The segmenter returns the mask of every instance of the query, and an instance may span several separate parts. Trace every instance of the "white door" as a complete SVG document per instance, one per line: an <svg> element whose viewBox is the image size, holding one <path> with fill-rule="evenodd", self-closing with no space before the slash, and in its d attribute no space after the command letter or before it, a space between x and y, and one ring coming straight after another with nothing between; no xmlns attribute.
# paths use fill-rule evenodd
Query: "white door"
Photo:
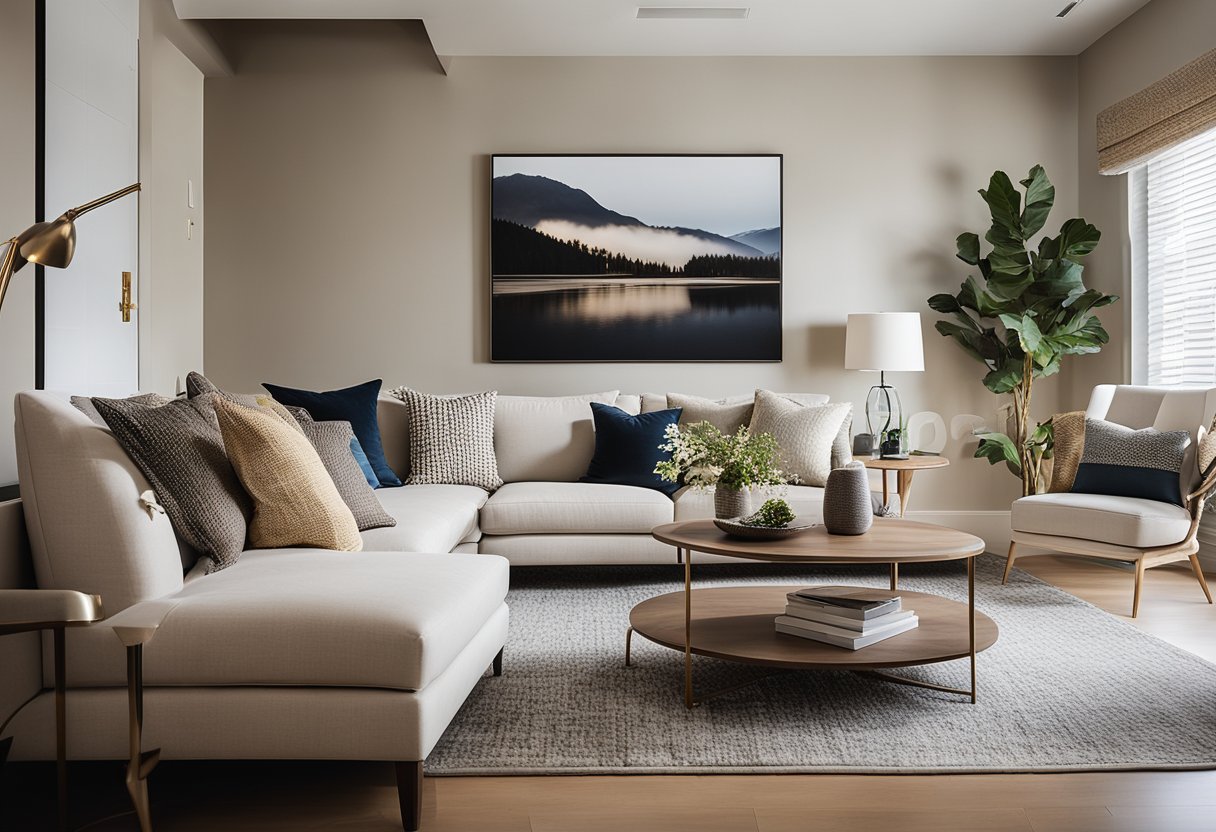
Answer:
<svg viewBox="0 0 1216 832"><path fill-rule="evenodd" d="M45 219L53 219L64 211L138 181L138 36L139 0L46 0L45 163ZM132 297L138 297L138 196L133 194L89 213L78 220L76 255L68 270L45 268L44 388L81 394L120 396L136 391L138 384L137 309L125 323L119 309L123 271L132 273Z"/></svg>

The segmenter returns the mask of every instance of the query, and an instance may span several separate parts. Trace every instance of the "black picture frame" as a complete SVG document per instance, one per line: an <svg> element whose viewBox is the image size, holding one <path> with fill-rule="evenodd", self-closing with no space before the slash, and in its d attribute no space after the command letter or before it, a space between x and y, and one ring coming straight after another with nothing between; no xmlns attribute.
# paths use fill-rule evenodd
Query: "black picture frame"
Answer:
<svg viewBox="0 0 1216 832"><path fill-rule="evenodd" d="M490 360L494 363L779 363L783 357L784 156L776 153L511 153L490 156ZM611 160L618 171L622 160L644 160L647 165L693 159L688 175L716 160L730 160L738 176L739 162L754 162L766 179L775 173L775 192L756 199L776 210L777 224L745 225L733 235L719 234L688 224L652 224L597 201L593 193L553 178L526 172L559 161L567 166L571 160ZM595 241L624 238L643 250L678 237L679 245L646 259ZM522 172L524 177L549 179L535 188L522 188L523 182L496 182L508 170ZM563 208L562 218L536 219L549 208L530 209L548 198ZM575 219L587 224L562 236L550 233L555 222L576 225ZM705 253L695 253L682 265L677 249L705 244ZM682 271L695 261L706 269L705 274L685 276ZM578 268L598 258L609 265ZM705 189L701 176L692 190ZM579 246L591 255L578 256ZM558 270L555 263L572 267Z"/></svg>

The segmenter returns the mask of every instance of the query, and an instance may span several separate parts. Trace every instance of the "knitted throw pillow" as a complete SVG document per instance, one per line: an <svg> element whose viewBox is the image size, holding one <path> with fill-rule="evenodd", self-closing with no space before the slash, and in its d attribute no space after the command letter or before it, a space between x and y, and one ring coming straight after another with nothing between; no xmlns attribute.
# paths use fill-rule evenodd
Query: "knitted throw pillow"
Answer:
<svg viewBox="0 0 1216 832"><path fill-rule="evenodd" d="M292 413L267 393L256 394L238 394L224 391L200 373L193 371L187 374L186 383L187 397L191 398L212 393L220 395L228 400L251 408L264 410L274 414L290 426L299 430L301 425Z"/></svg>
<svg viewBox="0 0 1216 832"><path fill-rule="evenodd" d="M388 392L407 404L410 438L410 472L405 484L439 484L472 485L492 492L503 485L498 469L494 448L494 419L496 391L454 396L438 396L425 394L409 388L399 387Z"/></svg>
<svg viewBox="0 0 1216 832"><path fill-rule="evenodd" d="M848 403L828 404L817 406L804 406L769 391L757 390L755 401L755 409L750 427L752 434L768 433L774 436L781 450L782 469L801 485L824 487L832 468L834 447L843 435L847 445L847 429L842 432L843 426L852 414L852 405Z"/></svg>
<svg viewBox="0 0 1216 832"><path fill-rule="evenodd" d="M396 520L383 509L352 450L357 444L357 440L349 423L336 421L326 422L315 422L310 419L300 425L304 434L313 446L343 500L353 515L360 531L375 528L396 526Z"/></svg>
<svg viewBox="0 0 1216 832"><path fill-rule="evenodd" d="M148 479L178 534L195 550L209 559L206 572L217 571L235 563L245 547L247 520L252 513L252 504L227 457L213 407L224 400L213 393L190 399L176 399L162 406L151 406L132 400L91 399L93 404L123 448Z"/></svg>
<svg viewBox="0 0 1216 832"><path fill-rule="evenodd" d="M361 551L362 541L354 516L343 500L320 458L307 438L275 415L217 397L215 411L228 455L241 482L254 501L254 514L249 526L250 543L255 548L309 547L345 551Z"/></svg>

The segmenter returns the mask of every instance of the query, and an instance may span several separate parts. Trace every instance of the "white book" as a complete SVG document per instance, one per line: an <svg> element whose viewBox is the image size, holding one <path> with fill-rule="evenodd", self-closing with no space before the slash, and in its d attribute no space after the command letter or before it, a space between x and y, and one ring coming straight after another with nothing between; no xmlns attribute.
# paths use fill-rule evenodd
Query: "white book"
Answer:
<svg viewBox="0 0 1216 832"><path fill-rule="evenodd" d="M785 616L778 616L775 626L778 632L833 645L847 649L855 650L863 648L916 628L918 624L918 618L914 615L881 632L858 637L855 633L847 636L813 630L799 625L798 620Z"/></svg>
<svg viewBox="0 0 1216 832"><path fill-rule="evenodd" d="M790 617L823 623L862 635L874 633L885 627L914 615L914 610L901 610L868 620L861 620L839 616L821 609L787 602L785 615Z"/></svg>

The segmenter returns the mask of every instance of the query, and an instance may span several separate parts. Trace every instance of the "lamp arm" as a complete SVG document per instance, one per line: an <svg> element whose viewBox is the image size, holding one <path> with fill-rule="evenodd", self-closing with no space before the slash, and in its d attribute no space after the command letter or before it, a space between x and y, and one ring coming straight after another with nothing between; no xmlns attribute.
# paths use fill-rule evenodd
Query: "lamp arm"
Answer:
<svg viewBox="0 0 1216 832"><path fill-rule="evenodd" d="M85 213L121 198L131 193L141 191L141 183L137 182L124 188L80 206L64 212L64 216L70 220L73 220Z"/></svg>
<svg viewBox="0 0 1216 832"><path fill-rule="evenodd" d="M7 289L15 269L14 267L17 255L18 245L18 238L15 237L7 241L8 247L2 263L0 263L0 306L2 306Z"/></svg>

